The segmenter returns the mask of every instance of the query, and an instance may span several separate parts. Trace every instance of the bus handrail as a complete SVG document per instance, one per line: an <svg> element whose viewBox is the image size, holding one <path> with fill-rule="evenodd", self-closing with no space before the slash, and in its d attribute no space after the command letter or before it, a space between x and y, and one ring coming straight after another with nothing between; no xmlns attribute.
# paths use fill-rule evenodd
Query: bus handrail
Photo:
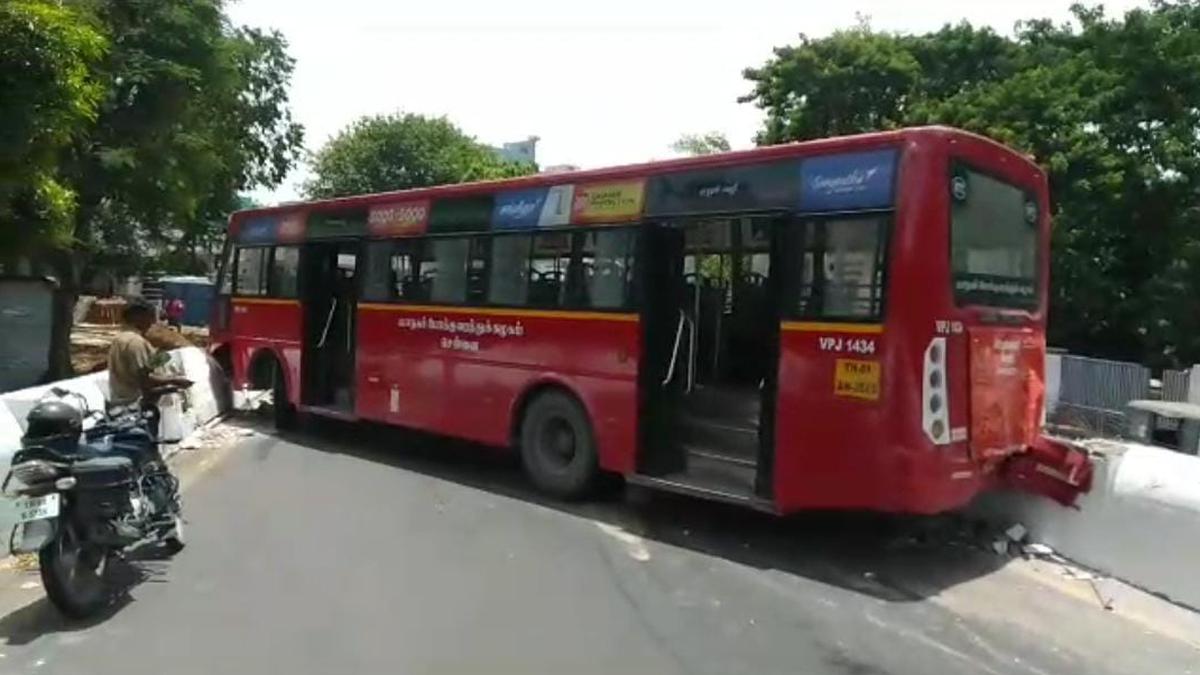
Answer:
<svg viewBox="0 0 1200 675"><path fill-rule="evenodd" d="M328 316L319 341L315 348L323 348L325 345L337 305L337 299L335 296L332 301Z"/></svg>
<svg viewBox="0 0 1200 675"><path fill-rule="evenodd" d="M678 362L679 351L682 344L683 332L686 324L689 330L689 344L690 342L690 336L694 335L695 330L693 323L684 310L680 309L680 318L678 323L671 357L666 375L662 381L662 386L666 386L673 379ZM693 377L690 372L689 378Z"/></svg>

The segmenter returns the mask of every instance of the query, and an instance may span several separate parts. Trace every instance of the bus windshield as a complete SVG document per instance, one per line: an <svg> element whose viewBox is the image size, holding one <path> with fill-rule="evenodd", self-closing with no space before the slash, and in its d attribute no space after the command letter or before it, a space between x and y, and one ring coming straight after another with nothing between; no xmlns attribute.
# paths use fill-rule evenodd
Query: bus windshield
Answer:
<svg viewBox="0 0 1200 675"><path fill-rule="evenodd" d="M959 167L952 176L951 247L953 283L956 301L961 305L969 304L1032 309L1038 305L1037 284L1037 203L1033 196L1016 187L985 174L965 167Z"/></svg>

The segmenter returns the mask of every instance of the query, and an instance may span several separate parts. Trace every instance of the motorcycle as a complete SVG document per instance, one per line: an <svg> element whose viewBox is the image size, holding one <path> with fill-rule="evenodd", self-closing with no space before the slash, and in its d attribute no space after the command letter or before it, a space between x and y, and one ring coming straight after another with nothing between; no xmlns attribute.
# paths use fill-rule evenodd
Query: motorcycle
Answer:
<svg viewBox="0 0 1200 675"><path fill-rule="evenodd" d="M157 409L137 404L103 411L91 411L84 396L54 388L52 398L40 400L29 413L22 448L15 453L0 492L15 500L16 523L8 541L13 554L38 552L41 580L51 603L66 616L81 618L94 614L107 604L112 594L106 574L109 564L144 546L159 543L172 555L185 547L178 480L172 475L157 446ZM180 388L165 387L155 393L172 393ZM73 396L78 406L64 402ZM85 428L85 419L94 422Z"/></svg>

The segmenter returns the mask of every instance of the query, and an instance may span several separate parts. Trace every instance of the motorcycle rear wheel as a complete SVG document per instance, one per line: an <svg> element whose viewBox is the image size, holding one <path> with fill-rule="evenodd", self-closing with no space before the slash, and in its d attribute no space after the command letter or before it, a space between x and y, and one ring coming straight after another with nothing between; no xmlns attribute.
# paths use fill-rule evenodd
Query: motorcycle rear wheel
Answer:
<svg viewBox="0 0 1200 675"><path fill-rule="evenodd" d="M109 556L107 550L80 541L70 527L63 527L57 537L39 552L39 564L42 581L50 602L62 613L69 617L79 619L93 615L107 604L110 596L105 576Z"/></svg>
<svg viewBox="0 0 1200 675"><path fill-rule="evenodd" d="M170 533L163 539L163 543L169 553L176 554L183 550L186 545L186 541L184 537L184 524L181 516L176 515L174 525Z"/></svg>

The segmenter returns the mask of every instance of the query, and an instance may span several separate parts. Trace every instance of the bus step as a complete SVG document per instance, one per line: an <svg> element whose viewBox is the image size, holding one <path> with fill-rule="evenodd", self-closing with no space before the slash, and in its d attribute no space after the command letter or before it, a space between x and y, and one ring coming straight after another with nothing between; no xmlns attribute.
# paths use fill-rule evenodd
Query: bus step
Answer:
<svg viewBox="0 0 1200 675"><path fill-rule="evenodd" d="M685 445L700 448L718 455L731 456L756 457L759 447L758 426L744 426L721 418L707 419L691 415L681 415L677 423L677 435Z"/></svg>
<svg viewBox="0 0 1200 675"><path fill-rule="evenodd" d="M713 385L699 385L692 392L685 394L681 402L682 407L687 413L703 418L722 418L736 424L757 425L761 412L761 393L756 389L751 389Z"/></svg>
<svg viewBox="0 0 1200 675"><path fill-rule="evenodd" d="M636 475L633 483L724 501L754 506L754 502L758 499L754 491L756 468L752 465L748 466L688 452L686 469L658 476Z"/></svg>
<svg viewBox="0 0 1200 675"><path fill-rule="evenodd" d="M685 446L686 451L689 457L698 457L714 461L727 463L746 467L757 468L757 460L752 456L723 454L709 450Z"/></svg>
<svg viewBox="0 0 1200 675"><path fill-rule="evenodd" d="M770 502L762 499L752 494L733 493L690 482L683 474L675 474L665 477L659 477L635 474L628 477L627 481L631 484L680 494L749 507L768 512L775 512Z"/></svg>

